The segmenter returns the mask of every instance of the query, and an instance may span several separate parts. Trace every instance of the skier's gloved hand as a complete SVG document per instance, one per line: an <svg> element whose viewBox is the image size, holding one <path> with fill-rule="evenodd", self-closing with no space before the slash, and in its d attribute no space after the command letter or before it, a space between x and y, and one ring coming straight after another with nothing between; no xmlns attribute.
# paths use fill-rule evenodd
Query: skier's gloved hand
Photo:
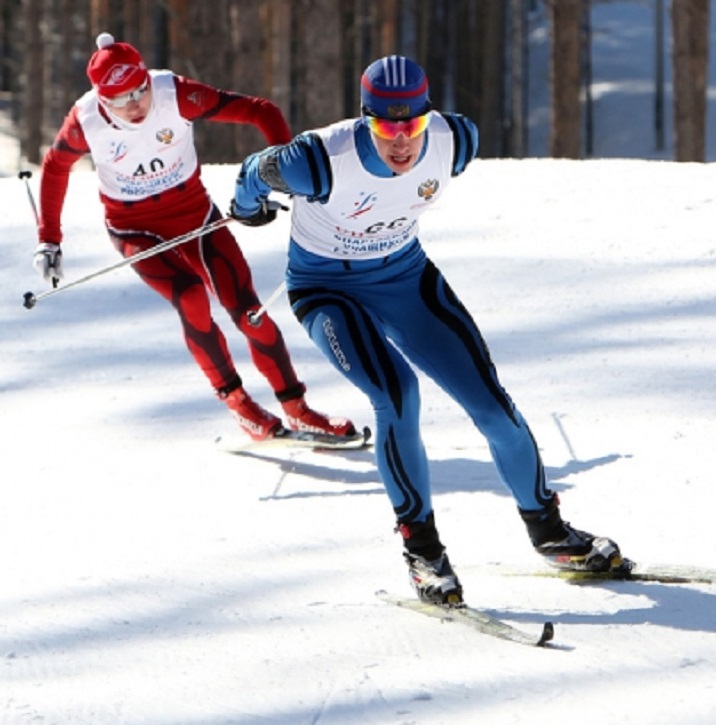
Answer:
<svg viewBox="0 0 716 725"><path fill-rule="evenodd" d="M266 225L274 221L279 210L288 210L288 208L279 202L274 200L265 200L261 202L257 210L253 212L248 212L238 207L235 199L231 199L229 215L244 225L254 227Z"/></svg>
<svg viewBox="0 0 716 725"><path fill-rule="evenodd" d="M56 282L63 278L62 259L62 252L59 244L48 242L41 242L37 246L33 259L33 265L46 281L56 284Z"/></svg>

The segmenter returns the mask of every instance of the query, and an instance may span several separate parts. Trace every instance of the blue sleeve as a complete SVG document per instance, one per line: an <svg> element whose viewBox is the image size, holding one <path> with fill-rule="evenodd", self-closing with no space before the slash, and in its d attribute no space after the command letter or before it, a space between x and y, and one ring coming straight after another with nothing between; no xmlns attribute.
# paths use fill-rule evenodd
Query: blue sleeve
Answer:
<svg viewBox="0 0 716 725"><path fill-rule="evenodd" d="M243 215L250 216L258 211L260 205L268 196L272 190L292 195L304 196L312 201L328 199L332 184L332 178L328 156L320 138L315 133L306 133L298 136L288 144L281 146L275 146L245 158L237 178L234 198L236 210Z"/></svg>
<svg viewBox="0 0 716 725"><path fill-rule="evenodd" d="M452 169L452 175L456 176L462 173L470 162L477 157L479 146L479 136L477 127L471 120L466 117L456 113L443 113L442 115L452 130L454 141L454 153Z"/></svg>

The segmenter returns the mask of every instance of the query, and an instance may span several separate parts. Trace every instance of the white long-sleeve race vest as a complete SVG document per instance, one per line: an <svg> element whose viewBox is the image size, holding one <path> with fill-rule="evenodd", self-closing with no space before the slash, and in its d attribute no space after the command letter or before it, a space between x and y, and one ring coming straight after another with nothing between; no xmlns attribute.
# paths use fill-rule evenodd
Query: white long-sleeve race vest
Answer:
<svg viewBox="0 0 716 725"><path fill-rule="evenodd" d="M95 164L101 193L107 197L121 201L136 201L156 195L187 181L196 171L198 162L193 136L193 124L179 114L173 73L169 71L151 71L152 83L152 107L145 121L135 129L109 124L101 113L96 93L92 90L77 101L78 118Z"/></svg>
<svg viewBox="0 0 716 725"><path fill-rule="evenodd" d="M296 196L293 201L291 238L302 248L320 256L337 259L375 259L391 254L405 246L416 237L418 230L418 216L436 203L451 177L454 148L453 134L448 124L439 113L431 112L425 153L412 169L401 175L384 178L374 175L364 168L357 153L354 137L355 120L342 121L317 131L328 155L332 177L331 192L327 202L310 202L304 197Z"/></svg>

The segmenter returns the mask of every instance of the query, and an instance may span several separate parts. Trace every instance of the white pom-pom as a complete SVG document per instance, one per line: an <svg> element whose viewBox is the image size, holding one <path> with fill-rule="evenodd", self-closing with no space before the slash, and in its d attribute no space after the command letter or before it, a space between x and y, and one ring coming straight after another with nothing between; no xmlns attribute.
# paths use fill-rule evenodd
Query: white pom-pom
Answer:
<svg viewBox="0 0 716 725"><path fill-rule="evenodd" d="M97 48L101 50L112 45L115 41L113 36L110 33L104 32L97 35L96 42Z"/></svg>

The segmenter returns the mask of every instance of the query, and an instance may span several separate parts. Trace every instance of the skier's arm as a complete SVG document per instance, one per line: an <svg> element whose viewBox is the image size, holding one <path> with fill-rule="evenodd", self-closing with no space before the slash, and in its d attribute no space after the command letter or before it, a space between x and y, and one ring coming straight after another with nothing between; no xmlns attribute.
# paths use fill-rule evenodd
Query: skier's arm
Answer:
<svg viewBox="0 0 716 725"><path fill-rule="evenodd" d="M238 217L249 218L257 213L272 191L307 197L313 201L325 200L329 195L331 187L331 177L329 161L322 142L316 134L308 133L297 136L291 143L281 146L275 146L250 156L244 161L238 175L232 207L232 213Z"/></svg>
<svg viewBox="0 0 716 725"><path fill-rule="evenodd" d="M475 124L468 118L460 114L454 113L442 113L443 118L446 120L452 131L454 142L454 150L452 171L452 175L456 176L462 173L470 162L477 157L479 145L479 139L478 130Z"/></svg>
<svg viewBox="0 0 716 725"><path fill-rule="evenodd" d="M180 114L189 121L200 119L221 123L250 124L255 126L260 130L270 145L288 143L291 138L290 129L279 107L268 99L221 90L181 76L174 77Z"/></svg>
<svg viewBox="0 0 716 725"><path fill-rule="evenodd" d="M59 244L62 240L61 216L68 185L71 168L79 158L88 153L89 149L82 130L76 116L76 107L73 108L65 119L51 147L45 155L42 165L39 192L39 220L38 236L40 241Z"/></svg>

